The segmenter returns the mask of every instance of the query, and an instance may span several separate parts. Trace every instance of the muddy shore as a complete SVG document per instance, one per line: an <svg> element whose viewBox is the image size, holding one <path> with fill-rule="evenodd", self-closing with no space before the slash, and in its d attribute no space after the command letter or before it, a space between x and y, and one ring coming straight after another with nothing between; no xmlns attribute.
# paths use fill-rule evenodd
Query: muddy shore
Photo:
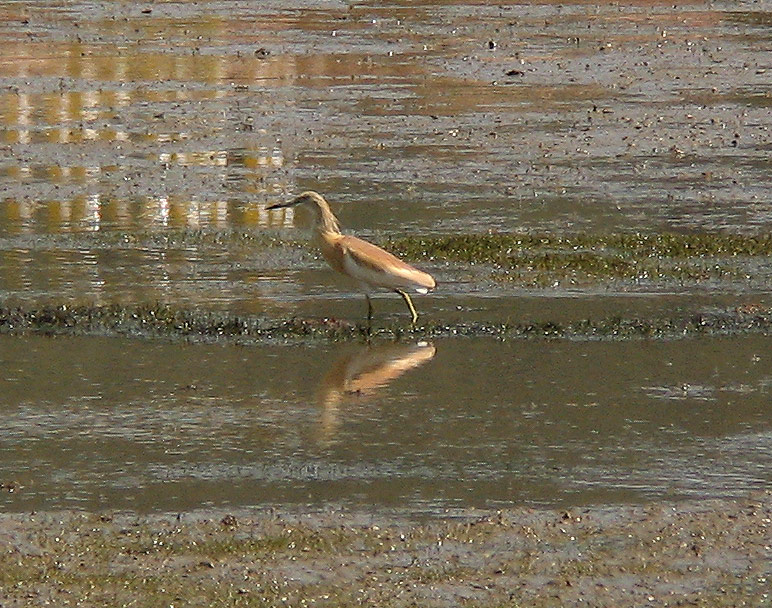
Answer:
<svg viewBox="0 0 772 608"><path fill-rule="evenodd" d="M766 491L738 500L576 508L569 510L510 509L502 511L463 510L428 520L393 511L318 511L264 509L240 512L210 511L161 515L71 512L0 515L0 593L3 608L44 605L115 606L466 606L766 606L772 604L772 493Z"/></svg>

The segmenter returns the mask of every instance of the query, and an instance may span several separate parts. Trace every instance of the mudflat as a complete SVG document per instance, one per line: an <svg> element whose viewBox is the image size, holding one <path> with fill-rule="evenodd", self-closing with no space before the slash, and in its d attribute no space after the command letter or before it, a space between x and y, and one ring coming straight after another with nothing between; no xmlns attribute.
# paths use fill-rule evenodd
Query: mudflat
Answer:
<svg viewBox="0 0 772 608"><path fill-rule="evenodd" d="M566 510L508 509L500 511L460 510L441 518L417 521L393 511L320 511L267 509L242 512L206 511L144 516L138 514L58 512L4 515L0 517L0 591L3 608L41 605L118 606L467 606L767 606L772 600L772 493L764 492L733 500L580 508Z"/></svg>

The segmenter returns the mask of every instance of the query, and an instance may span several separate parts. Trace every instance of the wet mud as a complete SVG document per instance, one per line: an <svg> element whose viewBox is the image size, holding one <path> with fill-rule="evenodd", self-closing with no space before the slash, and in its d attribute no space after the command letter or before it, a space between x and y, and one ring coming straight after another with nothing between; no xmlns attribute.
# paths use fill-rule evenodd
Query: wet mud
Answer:
<svg viewBox="0 0 772 608"><path fill-rule="evenodd" d="M168 605L247 606L311 605L348 607L374 603L380 606L577 606L585 604L611 606L764 606L770 603L772 501L768 492L733 501L586 508L542 511L511 509L490 513L459 511L441 520L412 521L397 513L344 512L202 512L147 517L107 512L95 514L61 513L0 516L0 534L7 549L0 556L0 586L6 607L16 607L78 601L81 605L148 606Z"/></svg>
<svg viewBox="0 0 772 608"><path fill-rule="evenodd" d="M259 8L206 2L196 5L113 4L7 5L3 14L2 109L7 160L3 164L5 198L22 226L59 206L64 225L86 229L135 223L137 208L155 225L283 224L263 210L276 196L313 188L341 204L344 226L384 230L398 223L406 229L451 232L526 227L540 231L638 229L642 222L653 229L764 230L769 220L769 14L764 5L726 3L667 5L658 2L495 4L434 3L382 5L378 3L263 4Z"/></svg>

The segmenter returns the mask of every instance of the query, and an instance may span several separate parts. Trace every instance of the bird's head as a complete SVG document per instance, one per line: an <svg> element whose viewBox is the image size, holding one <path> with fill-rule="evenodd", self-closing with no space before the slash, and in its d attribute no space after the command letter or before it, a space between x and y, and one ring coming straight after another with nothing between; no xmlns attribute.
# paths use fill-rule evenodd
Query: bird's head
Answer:
<svg viewBox="0 0 772 608"><path fill-rule="evenodd" d="M297 196L289 201L274 204L265 208L268 210L287 208L294 208L303 209L311 213L312 219L315 228L319 229L339 231L338 223L331 210L326 200L319 194L313 191L306 191Z"/></svg>
<svg viewBox="0 0 772 608"><path fill-rule="evenodd" d="M289 201L277 203L269 206L266 209L270 210L275 209L301 206L313 210L320 209L324 207L329 208L329 206L325 199L319 194L313 191L306 191L297 196Z"/></svg>

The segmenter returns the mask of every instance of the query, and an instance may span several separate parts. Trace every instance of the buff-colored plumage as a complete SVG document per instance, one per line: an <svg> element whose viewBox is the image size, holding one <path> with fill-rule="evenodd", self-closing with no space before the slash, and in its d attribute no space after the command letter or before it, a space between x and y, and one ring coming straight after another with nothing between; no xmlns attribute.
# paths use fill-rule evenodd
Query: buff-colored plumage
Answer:
<svg viewBox="0 0 772 608"><path fill-rule="evenodd" d="M432 276L411 266L385 250L359 238L341 233L339 224L325 199L316 192L309 191L303 193L291 201L272 205L268 209L296 206L303 206L311 211L313 216L315 240L321 250L323 257L333 269L354 279L366 294L368 308L368 321L372 315L372 307L368 293L377 287L394 291L401 295L410 309L413 324L417 319L417 313L408 292L412 291L423 294L435 288L436 284Z"/></svg>

